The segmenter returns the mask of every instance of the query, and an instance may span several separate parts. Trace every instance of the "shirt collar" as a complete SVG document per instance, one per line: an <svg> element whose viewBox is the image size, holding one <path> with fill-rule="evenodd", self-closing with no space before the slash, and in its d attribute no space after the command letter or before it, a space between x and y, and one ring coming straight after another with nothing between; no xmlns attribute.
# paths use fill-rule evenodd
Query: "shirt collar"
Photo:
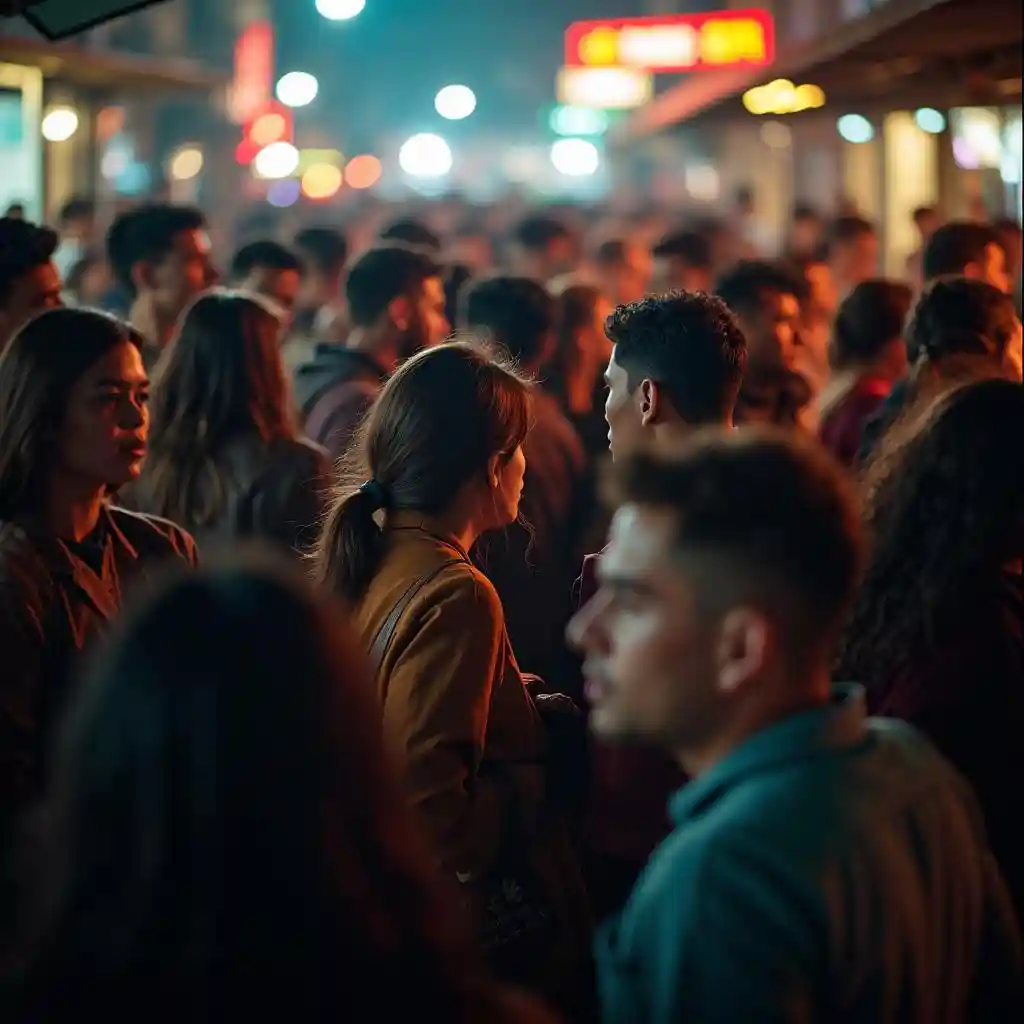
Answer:
<svg viewBox="0 0 1024 1024"><path fill-rule="evenodd" d="M747 777L760 774L783 763L806 759L822 753L852 748L865 740L868 732L865 692L858 684L838 684L833 687L832 700L825 706L792 715L752 736L701 776L688 784L671 799L669 807L673 821L679 824L694 816L704 806Z"/></svg>

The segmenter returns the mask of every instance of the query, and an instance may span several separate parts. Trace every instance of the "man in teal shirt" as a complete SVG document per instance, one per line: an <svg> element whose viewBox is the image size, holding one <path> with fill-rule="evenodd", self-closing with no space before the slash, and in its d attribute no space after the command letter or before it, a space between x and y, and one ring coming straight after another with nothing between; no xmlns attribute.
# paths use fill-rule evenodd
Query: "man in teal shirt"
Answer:
<svg viewBox="0 0 1024 1024"><path fill-rule="evenodd" d="M618 467L613 484L618 509L599 569L600 591L570 624L570 638L584 653L592 726L601 737L651 742L672 753L693 780L669 804L675 830L653 855L624 910L598 936L596 952L602 1019L608 1024L819 1022L823 1024L974 1024L1023 1019L1021 938L966 782L908 725L867 718L861 688L829 683L835 645L858 579L862 546L855 500L840 471L812 442L777 433L738 431L701 437L672 459L635 458Z"/></svg>

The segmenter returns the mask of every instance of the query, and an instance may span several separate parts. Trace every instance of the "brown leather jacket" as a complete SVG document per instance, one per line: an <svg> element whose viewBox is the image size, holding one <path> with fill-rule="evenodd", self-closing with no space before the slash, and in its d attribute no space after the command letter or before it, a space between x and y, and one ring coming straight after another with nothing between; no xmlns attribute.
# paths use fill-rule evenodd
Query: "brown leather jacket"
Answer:
<svg viewBox="0 0 1024 1024"><path fill-rule="evenodd" d="M42 533L26 523L0 521L0 830L39 795L46 778L46 753L55 720L64 705L72 673L80 653L120 615L126 589L167 561L179 560L195 566L198 554L192 538L173 523L107 506L91 538L74 546Z"/></svg>

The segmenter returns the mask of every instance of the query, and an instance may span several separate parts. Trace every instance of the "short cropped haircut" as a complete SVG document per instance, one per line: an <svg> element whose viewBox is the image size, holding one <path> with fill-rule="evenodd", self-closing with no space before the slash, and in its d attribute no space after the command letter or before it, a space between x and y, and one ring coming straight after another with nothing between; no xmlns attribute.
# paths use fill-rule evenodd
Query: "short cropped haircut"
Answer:
<svg viewBox="0 0 1024 1024"><path fill-rule="evenodd" d="M76 220L95 217L96 211L96 204L92 199L82 196L74 196L65 202L59 212L58 221L62 227L67 225Z"/></svg>
<svg viewBox="0 0 1024 1024"><path fill-rule="evenodd" d="M970 264L984 262L987 247L994 245L1003 248L1001 237L995 228L990 225L971 221L952 221L938 228L927 243L922 256L922 273L927 282L943 276L962 275Z"/></svg>
<svg viewBox="0 0 1024 1024"><path fill-rule="evenodd" d="M520 221L514 229L513 238L522 248L529 252L544 252L552 242L572 237L566 225L555 217L544 215L531 215Z"/></svg>
<svg viewBox="0 0 1024 1024"><path fill-rule="evenodd" d="M269 240L261 240L244 245L234 255L231 265L231 277L237 281L245 280L253 271L260 268L278 271L302 271L303 265L298 255L282 244Z"/></svg>
<svg viewBox="0 0 1024 1024"><path fill-rule="evenodd" d="M15 281L38 267L46 265L52 258L59 244L59 237L52 229L20 219L19 218L0 218L0 304L7 302Z"/></svg>
<svg viewBox="0 0 1024 1024"><path fill-rule="evenodd" d="M352 325L358 327L373 327L396 298L413 295L428 278L442 278L443 269L429 252L406 245L390 243L378 245L365 251L354 263L347 277L345 290Z"/></svg>
<svg viewBox="0 0 1024 1024"><path fill-rule="evenodd" d="M679 260L688 267L701 270L710 270L713 264L711 243L706 235L696 231L679 231L666 236L653 248L653 257L658 258L671 258Z"/></svg>
<svg viewBox="0 0 1024 1024"><path fill-rule="evenodd" d="M706 586L711 593L696 596L724 612L729 604L752 600L786 615L792 655L799 658L803 647L823 642L831 645L837 640L858 585L863 564L864 546L856 496L845 472L813 439L771 428L744 428L736 431L704 430L673 457L637 455L611 467L605 492L614 505L633 504L671 511L677 519L676 547L681 555L711 558Z"/></svg>
<svg viewBox="0 0 1024 1024"><path fill-rule="evenodd" d="M747 361L746 341L731 312L720 299L697 292L675 291L662 296L651 296L616 308L606 322L605 333L615 346L615 361L626 373L629 390L633 392L643 378L659 383L682 420L693 425L720 424L731 418Z"/></svg>
<svg viewBox="0 0 1024 1024"><path fill-rule="evenodd" d="M324 275L336 275L341 273L348 259L348 242L343 232L335 228L323 227L309 227L297 232L293 245L309 267Z"/></svg>
<svg viewBox="0 0 1024 1024"><path fill-rule="evenodd" d="M477 280L467 287L461 299L461 325L470 330L485 330L521 365L530 366L542 357L557 325L557 303L544 285L530 278L498 275Z"/></svg>
<svg viewBox="0 0 1024 1024"><path fill-rule="evenodd" d="M757 260L745 260L738 263L721 277L715 287L715 294L721 298L732 311L741 315L753 313L760 307L766 297L773 294L792 295L801 301L806 300L808 293L807 283L798 272L781 262Z"/></svg>
<svg viewBox="0 0 1024 1024"><path fill-rule="evenodd" d="M885 279L872 279L859 283L840 305L835 321L829 355L832 368L837 370L867 365L878 359L893 341L902 337L913 300L913 290L903 282Z"/></svg>
<svg viewBox="0 0 1024 1024"><path fill-rule="evenodd" d="M872 222L862 217L854 215L845 215L837 218L831 225L829 231L829 246L840 244L849 244L866 235L874 235L876 230Z"/></svg>
<svg viewBox="0 0 1024 1024"><path fill-rule="evenodd" d="M594 261L597 266L608 268L621 266L625 263L629 252L629 244L626 240L619 238L603 240L594 252Z"/></svg>
<svg viewBox="0 0 1024 1024"><path fill-rule="evenodd" d="M134 296L135 290L132 274L133 267L140 262L159 263L172 251L176 237L183 232L200 230L206 227L205 216L198 208L173 204L156 203L140 206L117 217L106 235L108 260L119 283Z"/></svg>
<svg viewBox="0 0 1024 1024"><path fill-rule="evenodd" d="M411 218L402 218L393 222L382 231L380 237L382 241L397 242L426 249L436 254L442 250L442 241L440 237L422 222Z"/></svg>

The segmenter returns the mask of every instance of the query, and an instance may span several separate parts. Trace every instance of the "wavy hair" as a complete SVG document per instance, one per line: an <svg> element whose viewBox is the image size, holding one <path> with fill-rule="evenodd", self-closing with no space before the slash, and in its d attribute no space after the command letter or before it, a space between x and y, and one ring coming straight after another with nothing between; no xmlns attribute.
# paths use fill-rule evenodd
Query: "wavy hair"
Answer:
<svg viewBox="0 0 1024 1024"><path fill-rule="evenodd" d="M991 590L1004 566L1024 552L1024 450L1018 442L1024 434L1024 387L1010 381L991 379L965 385L939 399L923 417L887 436L864 481L864 520L873 544L873 554L846 629L836 672L841 677L879 685L933 656L971 608Z"/></svg>
<svg viewBox="0 0 1024 1024"><path fill-rule="evenodd" d="M254 437L268 443L298 436L292 414L289 390L280 355L280 321L259 299L244 293L216 290L203 294L186 310L176 335L158 367L151 409L149 455L134 491L142 508L197 530L214 521L223 509L230 485L219 458L228 444L241 438Z"/></svg>

